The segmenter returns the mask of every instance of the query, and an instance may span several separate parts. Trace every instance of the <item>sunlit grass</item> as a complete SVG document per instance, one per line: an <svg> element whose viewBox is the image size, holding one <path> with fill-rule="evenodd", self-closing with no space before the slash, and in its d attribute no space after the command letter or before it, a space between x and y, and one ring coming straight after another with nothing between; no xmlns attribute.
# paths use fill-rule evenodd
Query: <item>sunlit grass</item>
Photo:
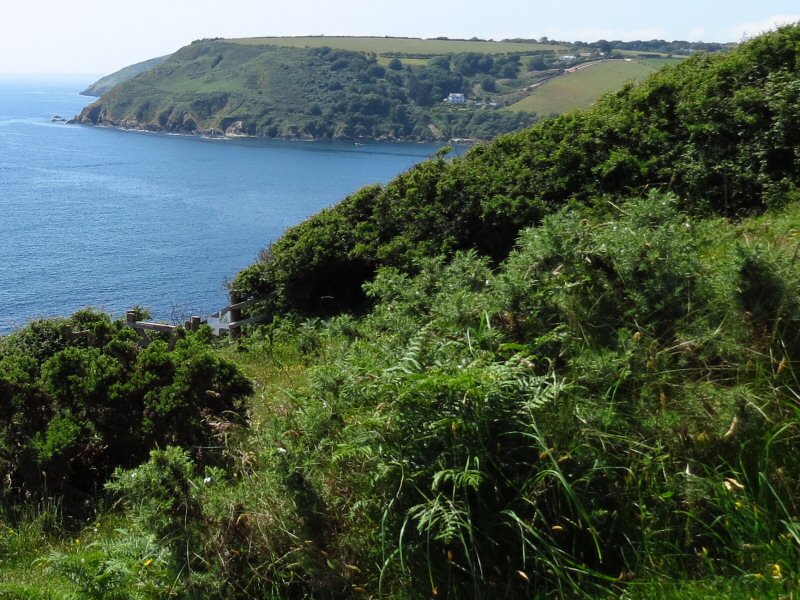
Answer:
<svg viewBox="0 0 800 600"><path fill-rule="evenodd" d="M292 347L271 344L268 340L258 342L251 342L244 346L235 342L223 344L220 348L220 354L237 364L254 383L255 391L249 402L252 424L257 430L277 413L285 413L295 409L293 397L307 386L307 365Z"/></svg>
<svg viewBox="0 0 800 600"><path fill-rule="evenodd" d="M620 88L626 81L643 79L656 71L656 67L637 60L628 61L617 60L605 62L580 69L572 73L567 73L545 83L534 90L530 95L510 106L510 110L534 112L540 115L560 114L579 108L586 108L604 93Z"/></svg>

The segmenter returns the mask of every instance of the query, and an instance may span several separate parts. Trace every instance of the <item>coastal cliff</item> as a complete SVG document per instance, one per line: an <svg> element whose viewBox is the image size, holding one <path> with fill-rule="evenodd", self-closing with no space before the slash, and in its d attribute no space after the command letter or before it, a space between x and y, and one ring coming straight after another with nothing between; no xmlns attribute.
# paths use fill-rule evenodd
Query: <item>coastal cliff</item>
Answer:
<svg viewBox="0 0 800 600"><path fill-rule="evenodd" d="M464 99L463 91L475 88L478 72L469 77L455 70L447 56L432 65L403 64L399 59L385 66L371 53L332 49L327 47L307 48L238 43L224 40L204 40L195 42L133 78L110 89L99 100L85 108L72 122L131 129L211 136L247 136L293 139L331 139L446 140L453 138L486 139L533 124L537 117L531 113L505 111L500 105L472 92L469 102L461 104L443 102L450 93ZM486 65L503 62L492 58Z"/></svg>

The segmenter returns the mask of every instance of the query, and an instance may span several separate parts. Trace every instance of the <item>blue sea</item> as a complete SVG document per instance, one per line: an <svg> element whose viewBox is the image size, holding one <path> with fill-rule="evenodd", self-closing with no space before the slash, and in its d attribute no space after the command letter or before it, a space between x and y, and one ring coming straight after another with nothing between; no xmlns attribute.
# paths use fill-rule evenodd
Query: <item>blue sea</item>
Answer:
<svg viewBox="0 0 800 600"><path fill-rule="evenodd" d="M93 79L0 79L0 335L39 317L64 316L89 305L119 316L135 305L149 307L155 318L175 322L193 314L206 315L227 305L226 283L288 228L367 184L385 182L435 153L438 145L375 143L368 144L250 140L218 140L114 130L52 122L55 115L70 119L93 100L76 94Z"/></svg>

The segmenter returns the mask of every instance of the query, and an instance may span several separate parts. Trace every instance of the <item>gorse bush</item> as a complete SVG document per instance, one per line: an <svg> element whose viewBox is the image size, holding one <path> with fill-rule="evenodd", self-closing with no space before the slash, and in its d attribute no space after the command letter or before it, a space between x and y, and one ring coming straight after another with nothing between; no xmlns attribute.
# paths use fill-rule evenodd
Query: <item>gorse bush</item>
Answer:
<svg viewBox="0 0 800 600"><path fill-rule="evenodd" d="M170 349L165 341L156 340L146 348L138 347L134 330L104 314L86 310L68 319L35 322L0 342L0 424L0 472L6 483L6 494L93 494L117 466L134 466L146 457L148 450L159 445L176 444L196 448L197 456L203 458L215 432L215 420L238 420L243 414L242 400L252 391L249 382L234 365L218 358L211 350L206 332L188 333Z"/></svg>
<svg viewBox="0 0 800 600"><path fill-rule="evenodd" d="M169 445L165 450L153 450L148 460L134 470L117 469L105 487L118 495L133 517L133 523L144 539L152 541L132 556L133 574L121 569L123 576L137 575L137 571L145 571L159 594L165 594L180 578L180 591L171 592L184 598L207 597L219 591L220 579L208 577L208 568L203 561L207 532L208 511L203 506L209 495L209 488L220 483L225 478L222 470L209 468L201 475L188 451ZM110 560L86 567L93 581L110 579L106 574ZM130 589L130 585L122 585L122 589ZM118 544L112 550L120 548Z"/></svg>
<svg viewBox="0 0 800 600"><path fill-rule="evenodd" d="M696 306L714 306L709 300L713 292L700 261L699 249L708 242L703 231L696 232L697 225L677 209L675 197L654 195L645 201L630 202L621 209L618 218L598 224L580 210L562 211L547 218L540 227L526 231L509 260L507 270L499 282L505 300L511 302L509 313L527 319L527 323L513 323L519 335L531 340L549 333L554 326L567 325L585 343L596 347L614 345L621 329L628 329L664 342L675 333L671 329Z"/></svg>

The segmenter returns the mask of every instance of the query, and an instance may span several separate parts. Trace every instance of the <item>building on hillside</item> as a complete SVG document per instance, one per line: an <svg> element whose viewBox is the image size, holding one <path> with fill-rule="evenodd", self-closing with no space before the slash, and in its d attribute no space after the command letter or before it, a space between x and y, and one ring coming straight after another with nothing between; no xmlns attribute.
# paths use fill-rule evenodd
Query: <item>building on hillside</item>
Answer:
<svg viewBox="0 0 800 600"><path fill-rule="evenodd" d="M466 103L466 99L464 94L460 93L450 93L447 98L444 99L444 103L448 104L457 105L462 105Z"/></svg>

